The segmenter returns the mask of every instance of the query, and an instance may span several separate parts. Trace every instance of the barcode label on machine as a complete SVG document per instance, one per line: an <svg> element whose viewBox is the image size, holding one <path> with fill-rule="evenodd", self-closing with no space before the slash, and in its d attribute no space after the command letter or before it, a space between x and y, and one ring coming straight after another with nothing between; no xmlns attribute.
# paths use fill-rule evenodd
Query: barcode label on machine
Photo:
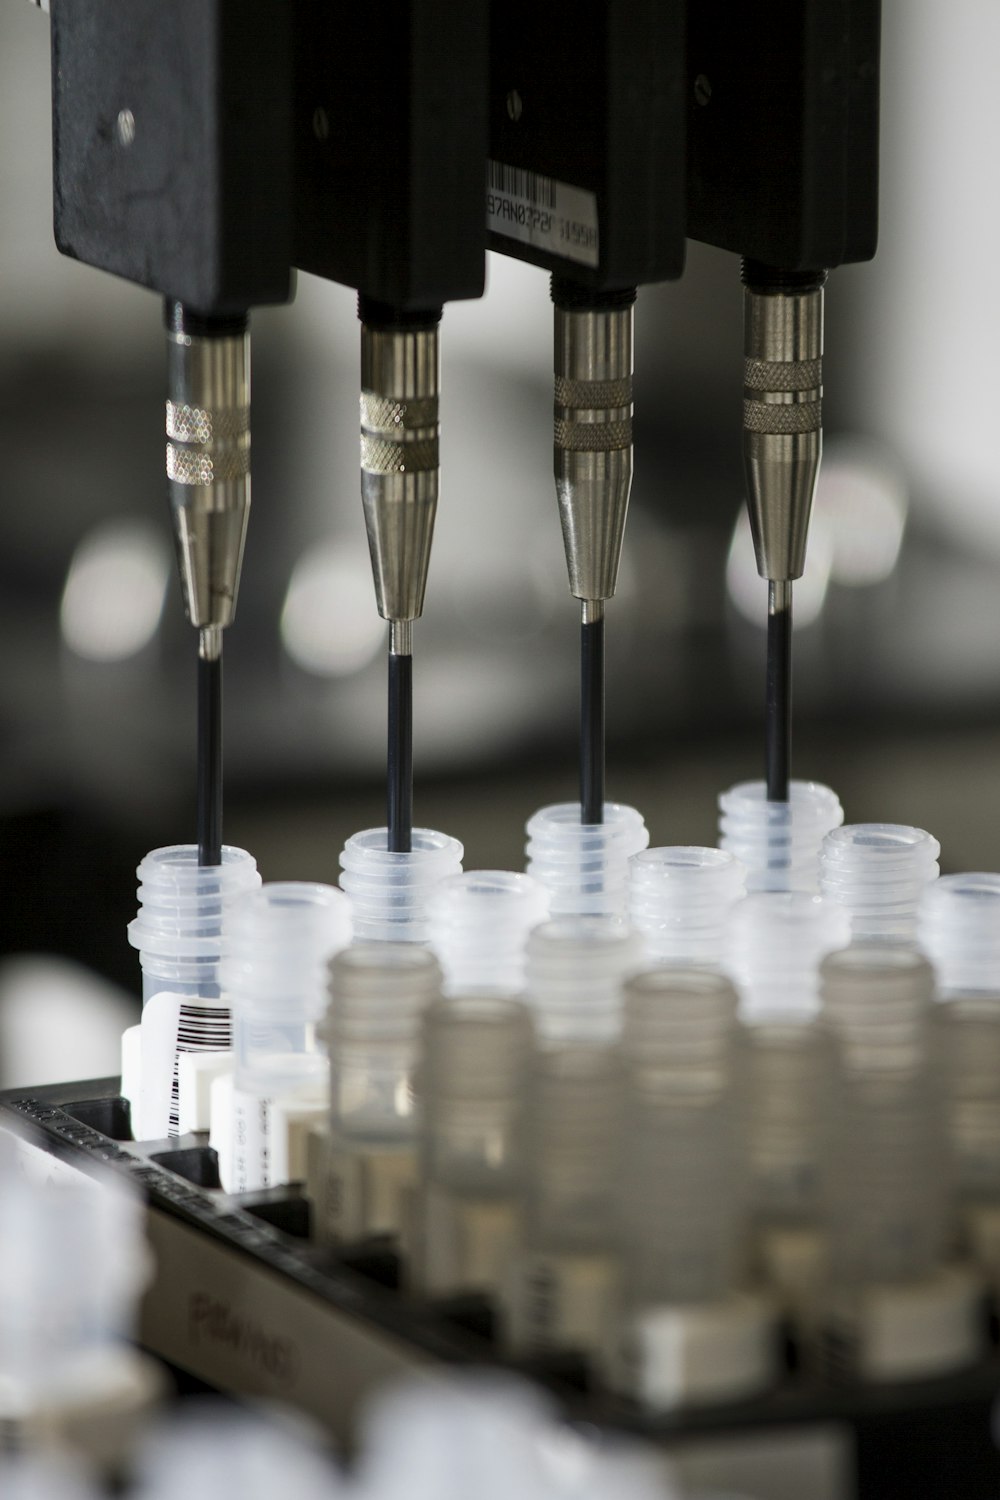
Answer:
<svg viewBox="0 0 1000 1500"><path fill-rule="evenodd" d="M487 228L498 235L545 250L558 257L592 267L597 267L599 248L597 202L595 194L530 171L490 160L487 165Z"/></svg>

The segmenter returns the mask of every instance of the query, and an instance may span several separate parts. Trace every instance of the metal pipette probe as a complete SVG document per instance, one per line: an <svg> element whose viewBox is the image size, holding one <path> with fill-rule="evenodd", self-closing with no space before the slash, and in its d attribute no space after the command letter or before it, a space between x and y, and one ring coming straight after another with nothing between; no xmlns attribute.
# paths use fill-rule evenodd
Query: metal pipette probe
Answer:
<svg viewBox="0 0 1000 1500"><path fill-rule="evenodd" d="M804 571L809 520L822 450L823 271L786 272L745 260L742 269L744 285L744 390L743 449L749 512L759 574L768 581L765 759L768 801L789 800L792 681L791 670L792 584Z"/></svg>
<svg viewBox="0 0 1000 1500"><path fill-rule="evenodd" d="M424 313L401 312L362 296L358 299L361 324L361 475L363 504L379 614L389 622L387 778L387 841L390 852L410 852L412 837L412 624L422 613L439 486L439 309Z"/></svg>
<svg viewBox="0 0 1000 1500"><path fill-rule="evenodd" d="M234 618L250 504L250 376L248 319L245 314L228 317L200 315L171 300L166 305L168 356L168 397L166 407L166 463L176 547L186 614L198 631L197 832L200 865L221 863L222 831L222 631Z"/></svg>
<svg viewBox="0 0 1000 1500"><path fill-rule="evenodd" d="M554 306L554 473L571 591L581 602L581 704L580 749L581 818L584 823L603 823L605 768L604 625L605 601L615 593L632 476L632 401L634 288L612 293L595 293L554 275L551 289Z"/></svg>

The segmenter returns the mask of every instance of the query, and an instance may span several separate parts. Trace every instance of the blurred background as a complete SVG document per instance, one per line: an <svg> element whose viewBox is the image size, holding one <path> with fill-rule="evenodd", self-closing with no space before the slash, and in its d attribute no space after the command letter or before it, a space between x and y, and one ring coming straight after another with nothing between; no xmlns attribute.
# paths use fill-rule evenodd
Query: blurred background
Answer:
<svg viewBox="0 0 1000 1500"><path fill-rule="evenodd" d="M184 619L173 565L163 473L164 356L160 306L152 295L61 258L52 244L48 24L30 5L7 0L0 11L0 444L0 1085L13 1086L116 1071L116 1033L131 1019L139 969L124 928L135 912L135 865L147 849L194 838L194 634ZM1000 858L1000 466L1000 375L990 339L1000 333L1000 195L994 186L1000 129L1000 9L993 0L887 0L884 7L881 247L874 264L837 270L827 288L825 451L805 581L797 588L795 775L831 784L852 821L898 821L926 827L942 842L942 870L995 869ZM425 618L418 629L415 686L416 819L464 841L467 867L523 867L523 822L539 805L576 796L578 610L568 592L551 475L551 313L544 274L493 256L484 300L449 306L443 325L442 489ZM301 275L294 305L254 315L254 502L237 623L227 635L227 841L250 849L266 878L338 879L338 852L350 832L383 822L384 628L375 611L360 503L357 458L358 333L352 292ZM608 623L609 795L640 807L655 843L714 843L717 793L761 773L765 586L757 577L743 511L740 445L741 295L737 258L692 244L683 281L642 291L637 309L635 482L621 583Z"/></svg>

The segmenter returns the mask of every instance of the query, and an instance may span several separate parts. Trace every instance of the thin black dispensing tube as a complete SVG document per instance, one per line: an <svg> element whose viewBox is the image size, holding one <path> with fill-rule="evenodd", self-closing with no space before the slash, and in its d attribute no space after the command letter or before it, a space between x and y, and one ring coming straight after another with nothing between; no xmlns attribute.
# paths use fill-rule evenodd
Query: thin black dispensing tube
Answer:
<svg viewBox="0 0 1000 1500"><path fill-rule="evenodd" d="M216 866L221 864L223 800L222 669L221 654L209 656L199 652L198 665L197 782L197 837L200 866Z"/></svg>
<svg viewBox="0 0 1000 1500"><path fill-rule="evenodd" d="M787 802L789 797L791 734L792 669L791 662L792 613L791 583L770 583L767 632L765 745L767 801Z"/></svg>
<svg viewBox="0 0 1000 1500"><path fill-rule="evenodd" d="M599 618L584 621L581 626L581 712L580 735L580 785L581 819L584 824L599 824L603 822L605 791L605 646L604 619L603 614Z"/></svg>
<svg viewBox="0 0 1000 1500"><path fill-rule="evenodd" d="M413 761L412 738L412 654L390 651L388 661L387 815L389 852L410 853L412 844Z"/></svg>

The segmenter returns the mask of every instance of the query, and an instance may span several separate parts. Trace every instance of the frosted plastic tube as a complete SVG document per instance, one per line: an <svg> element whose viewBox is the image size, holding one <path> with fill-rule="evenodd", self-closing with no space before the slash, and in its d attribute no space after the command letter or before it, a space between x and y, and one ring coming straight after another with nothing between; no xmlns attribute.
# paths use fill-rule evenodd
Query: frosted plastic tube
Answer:
<svg viewBox="0 0 1000 1500"><path fill-rule="evenodd" d="M552 916L600 915L621 917L625 916L629 858L647 846L650 838L641 814L631 806L605 803L603 824L582 824L580 803L551 804L537 811L527 823L527 872L548 890Z"/></svg>
<svg viewBox="0 0 1000 1500"><path fill-rule="evenodd" d="M553 1253L591 1253L613 1249L618 1241L617 1204L623 1096L623 1078L620 1057L614 1048L585 1047L538 1051L531 1066L528 1111L531 1147L528 1169L526 1236L530 1248Z"/></svg>
<svg viewBox="0 0 1000 1500"><path fill-rule="evenodd" d="M452 876L438 884L428 900L431 945L441 964L446 992L453 993L492 991L503 994L521 993L525 982L525 950L529 932L548 916L549 898L545 887L530 876L509 871L484 870Z"/></svg>
<svg viewBox="0 0 1000 1500"><path fill-rule="evenodd" d="M351 900L354 916L354 933L356 940L426 943L431 939L427 905L429 896L439 882L461 872L464 849L457 840L434 830L413 828L410 853L390 852L387 847L387 828L375 828L356 833L349 838L341 854L342 887Z"/></svg>
<svg viewBox="0 0 1000 1500"><path fill-rule="evenodd" d="M843 1283L891 1282L928 1275L943 1258L949 1233L950 1187L942 1105L942 1076L933 1015L934 979L930 963L913 949L866 943L831 955L823 961L821 975L824 1018L836 1037L841 1066L831 1186L831 1229L834 1275Z"/></svg>
<svg viewBox="0 0 1000 1500"><path fill-rule="evenodd" d="M746 870L738 859L725 850L691 846L649 848L632 856L628 865L628 917L642 937L647 958L653 963L671 963L683 966L718 966L723 961L726 929L733 907L746 893Z"/></svg>
<svg viewBox="0 0 1000 1500"><path fill-rule="evenodd" d="M230 950L222 971L232 1006L237 1089L265 1098L297 1091L304 1083L325 1078L327 1064L316 1038L317 1024L326 1011L327 965L331 957L351 940L351 913L346 895L332 886L300 882L268 883L233 907L229 920Z"/></svg>
<svg viewBox="0 0 1000 1500"><path fill-rule="evenodd" d="M940 844L922 829L896 824L861 824L844 826L830 833L823 842L820 859L822 894L842 905L849 915L853 940L911 942L916 940L918 910L927 885L938 877Z"/></svg>
<svg viewBox="0 0 1000 1500"><path fill-rule="evenodd" d="M622 921L607 915L556 919L538 925L528 938L526 969L527 994L542 1045L613 1044L620 1036L624 981L643 964L640 935Z"/></svg>
<svg viewBox="0 0 1000 1500"><path fill-rule="evenodd" d="M941 877L924 885L918 915L918 939L937 971L940 998L977 995L994 997L1000 1003L1000 873L964 873Z"/></svg>
<svg viewBox="0 0 1000 1500"><path fill-rule="evenodd" d="M788 803L767 801L764 781L741 783L720 795L719 846L735 855L747 869L747 890L801 890L817 892L819 879L818 855L824 837L843 822L843 811L835 793L826 787L812 782L790 781Z"/></svg>
<svg viewBox="0 0 1000 1500"><path fill-rule="evenodd" d="M629 1293L635 1304L696 1302L722 1299L736 1286L741 1270L742 1193L738 1134L736 993L728 978L710 971L662 968L633 977L626 986L622 1048L626 1069L624 1140L628 1148L622 1175L623 1230Z"/></svg>
<svg viewBox="0 0 1000 1500"><path fill-rule="evenodd" d="M220 866L199 867L197 845L180 845L156 849L147 854L137 868L139 912L128 928L129 944L138 949L143 978L143 1003L165 991L206 1001L219 1001L219 966L224 950L224 913L245 893L260 886L261 880L254 858L244 850L224 845Z"/></svg>
<svg viewBox="0 0 1000 1500"><path fill-rule="evenodd" d="M492 997L449 997L433 1002L424 1015L420 1091L424 1115L423 1142L423 1169L425 1180L477 1195L510 1194L522 1187L524 1170L523 1089L533 1041L533 1027L528 1008L516 998Z"/></svg>
<svg viewBox="0 0 1000 1500"><path fill-rule="evenodd" d="M414 1082L419 1051L422 1016L441 993L441 969L432 951L415 944L367 942L345 948L331 960L329 975L329 1007L323 1032L329 1048L332 1132L361 1146L413 1140L419 1131Z"/></svg>
<svg viewBox="0 0 1000 1500"><path fill-rule="evenodd" d="M807 1021L819 1014L819 964L828 953L847 946L850 940L850 923L846 912L835 902L804 892L755 892L733 909L726 938L726 967L740 994L740 1017L746 1021L768 1020Z"/></svg>

